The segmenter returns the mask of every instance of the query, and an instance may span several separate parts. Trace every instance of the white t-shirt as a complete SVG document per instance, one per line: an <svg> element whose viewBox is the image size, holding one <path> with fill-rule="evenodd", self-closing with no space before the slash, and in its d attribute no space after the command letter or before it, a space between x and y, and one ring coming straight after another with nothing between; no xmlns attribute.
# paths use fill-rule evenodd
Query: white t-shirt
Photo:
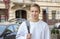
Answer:
<svg viewBox="0 0 60 39"><path fill-rule="evenodd" d="M30 20L30 32L32 35L31 39L50 39L50 35L49 28L47 24L47 23L44 22L39 20L38 22L31 22ZM26 24L26 22L23 22L20 26L16 36L16 39L26 39L26 36L28 32Z"/></svg>

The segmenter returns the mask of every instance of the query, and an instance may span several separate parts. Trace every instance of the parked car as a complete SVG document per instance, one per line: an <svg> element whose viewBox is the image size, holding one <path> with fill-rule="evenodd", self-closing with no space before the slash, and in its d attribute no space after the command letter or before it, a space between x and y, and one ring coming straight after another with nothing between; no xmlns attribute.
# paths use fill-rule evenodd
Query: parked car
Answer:
<svg viewBox="0 0 60 39"><path fill-rule="evenodd" d="M60 23L56 23L55 26L57 29L60 29Z"/></svg>
<svg viewBox="0 0 60 39"><path fill-rule="evenodd" d="M17 39L15 38L18 30L18 28L23 21L27 21L25 19L19 18L15 18L8 21L9 22L0 23L0 39Z"/></svg>
<svg viewBox="0 0 60 39"><path fill-rule="evenodd" d="M16 39L15 36L16 36L19 25L20 24L12 24L8 25L0 25L0 39Z"/></svg>

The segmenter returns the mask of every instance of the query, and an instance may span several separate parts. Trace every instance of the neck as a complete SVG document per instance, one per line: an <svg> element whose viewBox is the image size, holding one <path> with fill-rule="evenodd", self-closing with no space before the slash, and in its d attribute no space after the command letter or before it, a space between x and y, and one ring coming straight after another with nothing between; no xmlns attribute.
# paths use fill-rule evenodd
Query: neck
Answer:
<svg viewBox="0 0 60 39"><path fill-rule="evenodd" d="M39 21L39 19L30 19L30 21L35 22Z"/></svg>

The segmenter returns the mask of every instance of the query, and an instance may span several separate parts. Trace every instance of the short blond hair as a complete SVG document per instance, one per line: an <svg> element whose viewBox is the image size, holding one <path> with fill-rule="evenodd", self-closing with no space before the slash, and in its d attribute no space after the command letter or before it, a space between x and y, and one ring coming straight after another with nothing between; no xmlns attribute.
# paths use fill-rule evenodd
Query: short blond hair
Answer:
<svg viewBox="0 0 60 39"><path fill-rule="evenodd" d="M37 4L31 4L30 8L33 7L37 7L40 13L40 6Z"/></svg>

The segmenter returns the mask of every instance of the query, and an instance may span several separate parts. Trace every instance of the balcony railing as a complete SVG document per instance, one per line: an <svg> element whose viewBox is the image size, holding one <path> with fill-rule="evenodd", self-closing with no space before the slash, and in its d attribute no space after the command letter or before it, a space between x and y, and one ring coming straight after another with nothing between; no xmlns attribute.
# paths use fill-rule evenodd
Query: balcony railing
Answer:
<svg viewBox="0 0 60 39"><path fill-rule="evenodd" d="M30 0L11 0L12 2L19 3L30 3L32 1Z"/></svg>
<svg viewBox="0 0 60 39"><path fill-rule="evenodd" d="M60 0L37 0L37 2L47 2L56 3L60 3Z"/></svg>

